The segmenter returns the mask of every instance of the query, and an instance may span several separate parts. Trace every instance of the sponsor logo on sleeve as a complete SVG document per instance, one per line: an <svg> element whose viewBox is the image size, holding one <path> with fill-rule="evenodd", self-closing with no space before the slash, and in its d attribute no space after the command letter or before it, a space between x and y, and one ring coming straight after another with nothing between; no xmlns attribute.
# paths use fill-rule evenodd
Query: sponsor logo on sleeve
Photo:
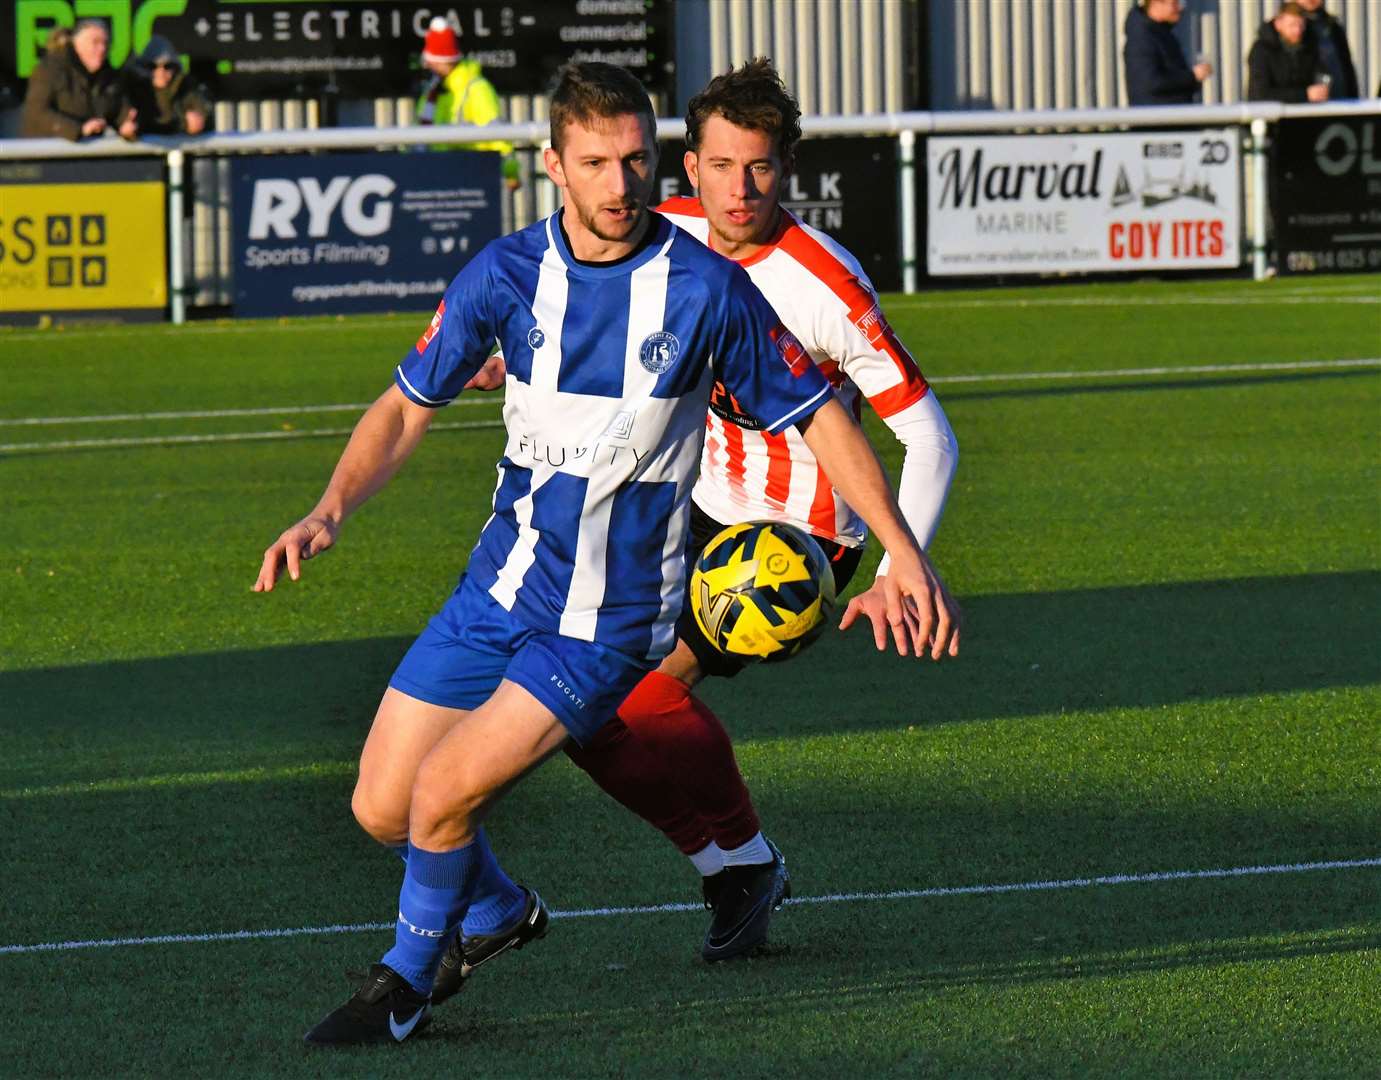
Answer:
<svg viewBox="0 0 1381 1080"><path fill-rule="evenodd" d="M440 303L427 328L416 343L416 350L419 354L425 351L439 330L441 325L446 307L444 298Z"/></svg>
<svg viewBox="0 0 1381 1080"><path fill-rule="evenodd" d="M709 404L710 411L724 421L749 430L762 430L762 424L754 417L748 413L721 381L716 380L712 389Z"/></svg>
<svg viewBox="0 0 1381 1080"><path fill-rule="evenodd" d="M801 377L812 364L809 355L804 347L792 332L780 323L768 333L781 357L794 377Z"/></svg>
<svg viewBox="0 0 1381 1080"><path fill-rule="evenodd" d="M881 347L885 339L885 335L890 328L880 308L877 303L873 303L860 314L855 315L853 320L856 326L866 339L875 347Z"/></svg>
<svg viewBox="0 0 1381 1080"><path fill-rule="evenodd" d="M916 367L914 360L893 330L876 300L872 300L865 309L854 308L850 313L853 323L874 350L889 356L908 372ZM915 375L919 379L919 370Z"/></svg>

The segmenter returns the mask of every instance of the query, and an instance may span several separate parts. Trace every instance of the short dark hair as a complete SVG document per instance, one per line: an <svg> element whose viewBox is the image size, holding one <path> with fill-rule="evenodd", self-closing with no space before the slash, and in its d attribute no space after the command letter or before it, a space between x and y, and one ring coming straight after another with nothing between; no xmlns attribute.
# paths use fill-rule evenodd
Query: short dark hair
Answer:
<svg viewBox="0 0 1381 1080"><path fill-rule="evenodd" d="M1281 4L1279 9L1274 18L1278 18L1283 15L1292 15L1307 19L1307 14L1303 8L1293 0L1287 0Z"/></svg>
<svg viewBox="0 0 1381 1080"><path fill-rule="evenodd" d="M569 62L558 70L550 105L550 137L552 148L560 154L566 126L573 121L588 128L594 120L606 120L629 114L645 116L655 136L655 112L646 90L636 77L622 67L602 62Z"/></svg>
<svg viewBox="0 0 1381 1080"><path fill-rule="evenodd" d="M759 57L714 78L704 89L690 100L686 119L688 148L698 153L704 125L710 117L718 115L736 126L767 133L775 139L778 151L784 162L790 159L801 136L799 103L785 86L769 58Z"/></svg>

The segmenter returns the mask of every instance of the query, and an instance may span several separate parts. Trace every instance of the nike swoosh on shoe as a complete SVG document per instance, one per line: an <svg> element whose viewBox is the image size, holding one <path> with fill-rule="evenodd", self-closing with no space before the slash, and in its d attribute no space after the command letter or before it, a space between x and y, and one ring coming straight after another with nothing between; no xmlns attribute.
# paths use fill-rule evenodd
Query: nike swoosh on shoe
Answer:
<svg viewBox="0 0 1381 1080"><path fill-rule="evenodd" d="M414 1012L408 1020L402 1023L398 1021L394 1013L390 1012L389 1017L389 1025L390 1031L396 1041L401 1042L409 1036L420 1023L428 1011L428 1007L424 1006Z"/></svg>
<svg viewBox="0 0 1381 1080"><path fill-rule="evenodd" d="M726 934L710 943L714 948L721 948L736 939L754 920L758 918L764 906L770 906L771 900L770 895L759 900Z"/></svg>

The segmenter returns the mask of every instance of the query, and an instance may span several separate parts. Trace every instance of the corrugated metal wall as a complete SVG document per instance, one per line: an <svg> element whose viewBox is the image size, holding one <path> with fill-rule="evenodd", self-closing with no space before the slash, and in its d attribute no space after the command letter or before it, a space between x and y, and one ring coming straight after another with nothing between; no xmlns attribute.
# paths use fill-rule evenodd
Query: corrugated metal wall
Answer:
<svg viewBox="0 0 1381 1080"><path fill-rule="evenodd" d="M1021 109L1117 107L1127 105L1122 65L1123 25L1134 0L930 0L931 107L937 109ZM1216 71L1204 85L1204 102L1218 104L1246 99L1246 56L1262 24L1278 10L1280 0L1187 0L1178 32L1188 57L1204 54ZM1325 8L1344 21L1364 95L1373 94L1381 77L1381 0L1327 0Z"/></svg>
<svg viewBox="0 0 1381 1080"><path fill-rule="evenodd" d="M714 75L755 56L770 56L808 114L851 114L902 110L905 106L906 55L916 36L914 18L919 8L914 0L679 0L677 12L677 99L681 105Z"/></svg>

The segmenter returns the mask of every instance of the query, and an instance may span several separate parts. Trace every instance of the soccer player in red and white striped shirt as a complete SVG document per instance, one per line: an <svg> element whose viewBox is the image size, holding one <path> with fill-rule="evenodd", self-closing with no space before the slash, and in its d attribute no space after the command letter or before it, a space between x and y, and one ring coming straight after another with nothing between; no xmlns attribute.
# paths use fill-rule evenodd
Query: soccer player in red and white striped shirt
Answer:
<svg viewBox="0 0 1381 1080"><path fill-rule="evenodd" d="M927 547L937 528L957 461L957 442L942 410L914 360L892 331L859 262L835 241L797 219L779 201L800 134L798 106L765 58L718 77L690 103L685 168L700 197L672 199L657 209L719 253L740 263L855 416L865 398L906 448L897 501L918 541ZM706 902L716 911L702 951L708 961L750 952L765 941L771 912L790 891L783 858L765 839L722 723L690 691L706 675L735 676L743 665L713 649L687 609L681 616L676 650L637 687L591 745L566 751L608 793L665 833L704 875ZM841 591L857 567L867 535L862 521L830 484L797 430L769 434L719 385L713 393L701 473L693 494L693 551L728 524L765 518L788 522L813 534L830 558ZM958 630L948 640L912 641L903 625L887 623L882 582L888 569L885 557L873 587L851 600L839 625L845 629L862 616L870 621L879 650L894 646L901 655L957 655Z"/></svg>

